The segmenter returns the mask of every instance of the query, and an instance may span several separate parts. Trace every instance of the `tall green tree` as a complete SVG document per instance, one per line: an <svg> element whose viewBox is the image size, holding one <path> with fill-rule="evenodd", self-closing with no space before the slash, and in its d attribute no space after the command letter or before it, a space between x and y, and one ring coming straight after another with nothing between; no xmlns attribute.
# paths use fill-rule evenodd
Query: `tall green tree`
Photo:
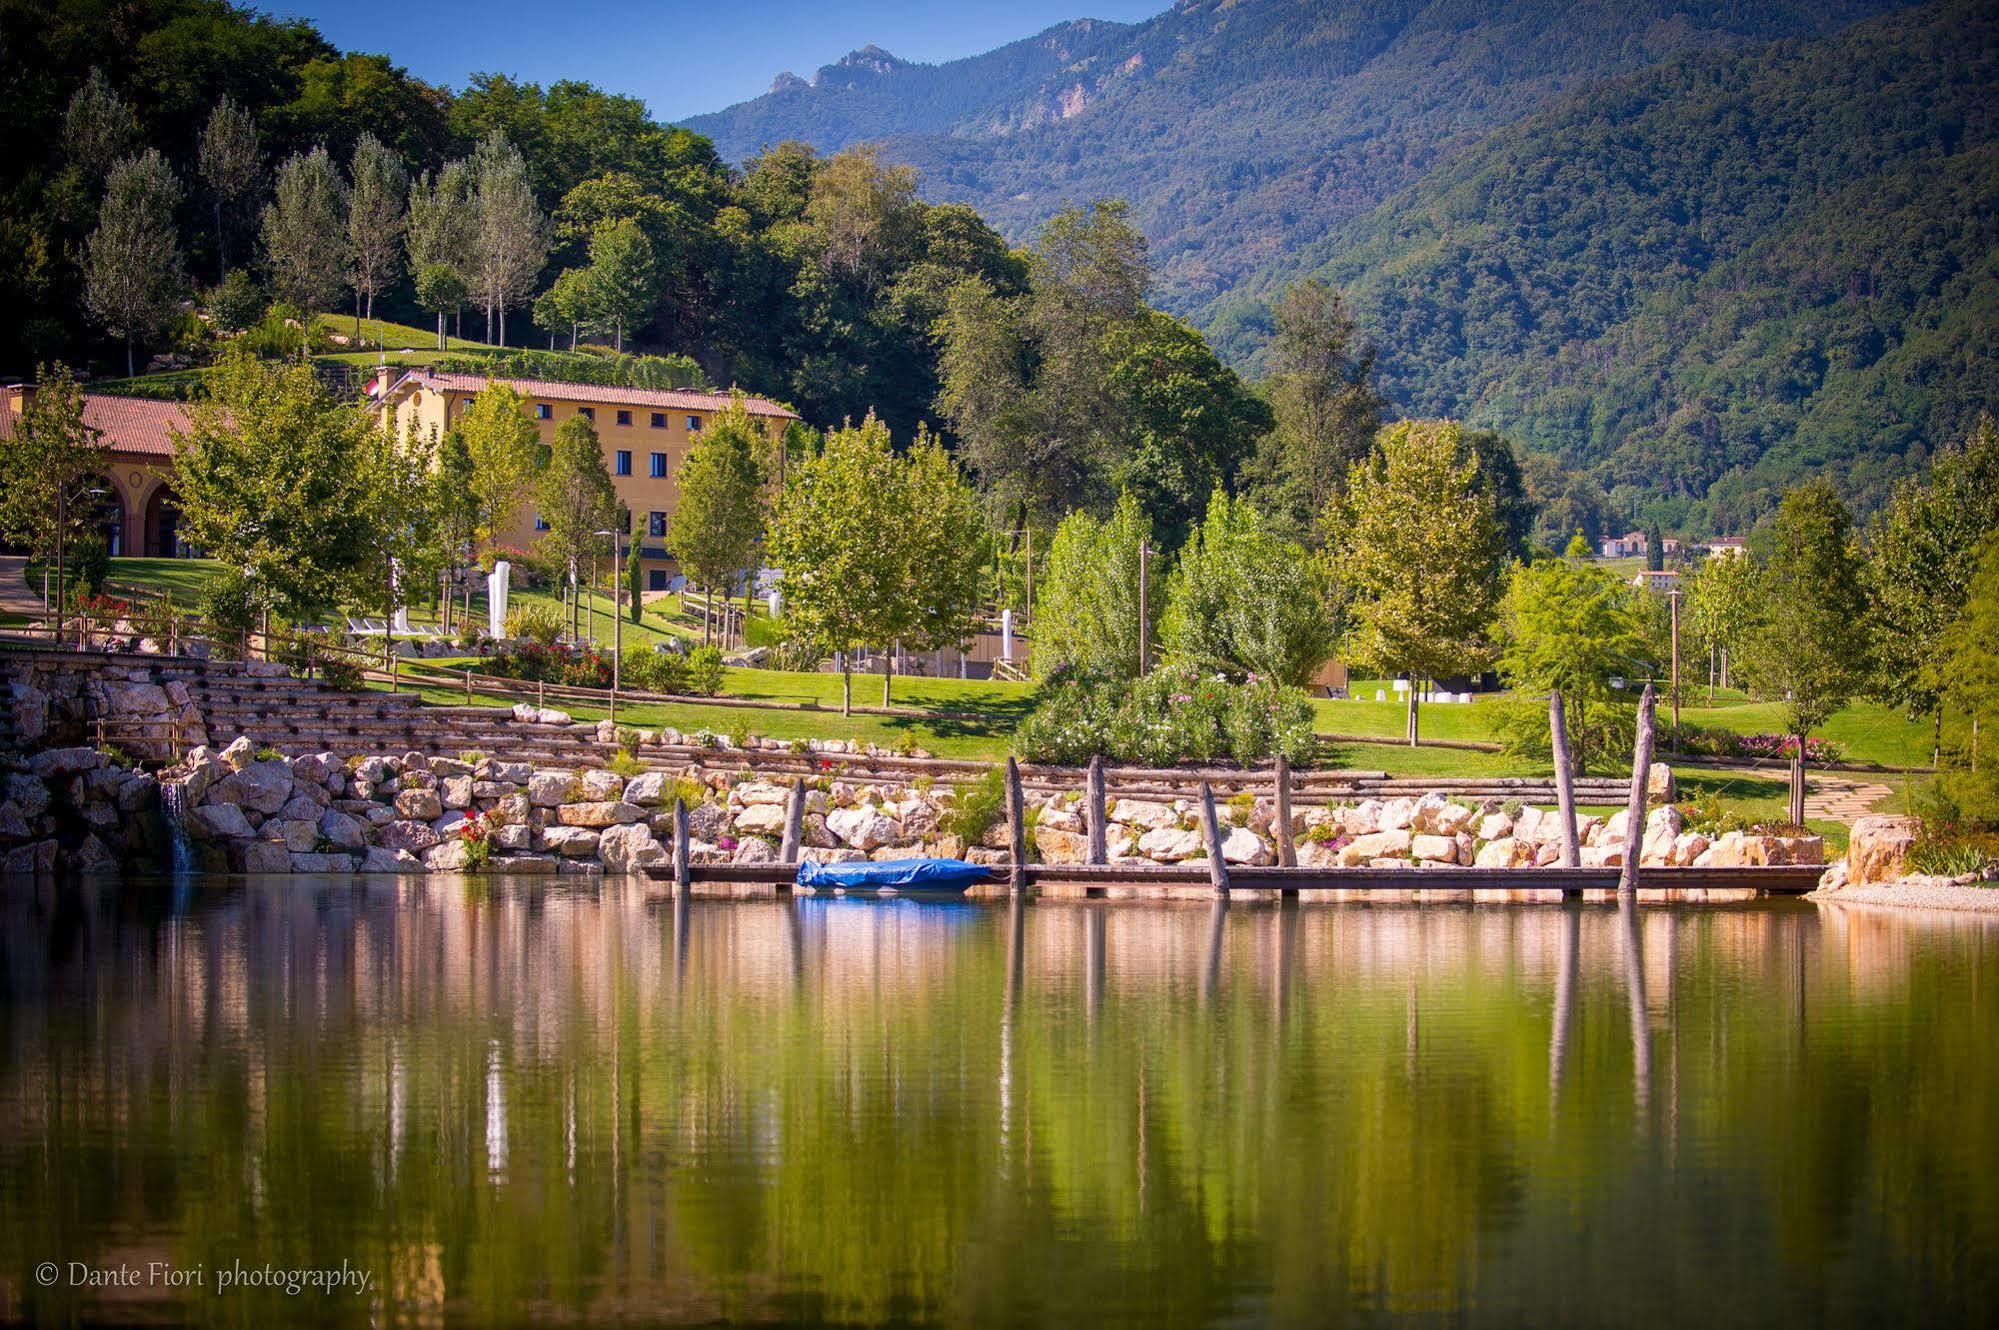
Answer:
<svg viewBox="0 0 1999 1330"><path fill-rule="evenodd" d="M470 489L473 496L477 539L490 541L498 536L532 492L545 452L535 423L529 418L526 399L509 385L489 381L460 417L455 432L463 442L470 464Z"/></svg>
<svg viewBox="0 0 1999 1330"><path fill-rule="evenodd" d="M217 251L217 283L225 281L228 274L229 237L239 222L239 213L246 202L255 196L263 179L264 167L261 142L251 113L226 94L215 105L204 128L198 150L198 171L211 201Z"/></svg>
<svg viewBox="0 0 1999 1330"><path fill-rule="evenodd" d="M1384 403L1373 384L1374 348L1366 342L1341 292L1314 277L1286 287L1272 308L1274 328L1270 349L1270 371L1264 384L1274 415L1275 429L1266 437L1255 468L1255 494L1279 530L1298 539L1317 542L1320 517L1354 465L1366 457L1380 423Z"/></svg>
<svg viewBox="0 0 1999 1330"><path fill-rule="evenodd" d="M1710 691L1719 677L1721 686L1728 687L1730 656L1739 654L1745 634L1753 624L1758 610L1757 570L1746 556L1719 555L1704 559L1683 582L1683 623L1692 645L1709 657Z"/></svg>
<svg viewBox="0 0 1999 1330"><path fill-rule="evenodd" d="M1346 611L1351 664L1403 674L1408 678L1407 738L1413 747L1419 740L1419 695L1424 679L1470 673L1483 668L1493 656L1489 635L1504 556L1491 498L1479 485L1478 465L1453 421L1405 421L1383 428L1368 459L1354 467L1324 517L1327 565Z"/></svg>
<svg viewBox="0 0 1999 1330"><path fill-rule="evenodd" d="M989 536L978 498L942 444L923 430L901 460L896 508L906 515L897 534L905 587L903 613L893 644L920 652L965 645L984 589L983 571L990 558ZM890 659L884 655L883 706L890 704Z"/></svg>
<svg viewBox="0 0 1999 1330"><path fill-rule="evenodd" d="M190 428L176 443L176 482L181 524L189 541L244 576L261 604L297 618L365 590L362 578L369 557L370 461L379 445L379 430L365 410L328 392L308 365L267 365L232 347L211 376L209 396L189 404Z"/></svg>
<svg viewBox="0 0 1999 1330"><path fill-rule="evenodd" d="M496 130L481 142L470 163L476 224L473 243L475 288L486 309L489 340L505 346L505 314L527 297L545 263L549 247L548 223L538 204L525 159L504 134Z"/></svg>
<svg viewBox="0 0 1999 1330"><path fill-rule="evenodd" d="M1950 724L1944 732L1942 751L1949 768L1944 777L1945 788L1967 818L1989 828L1999 825L1999 528L1988 533L1976 552L1976 566L1957 617L1943 637L1939 654L1924 670L1925 682L1938 689L1941 702L1950 712Z"/></svg>
<svg viewBox="0 0 1999 1330"><path fill-rule="evenodd" d="M0 446L0 535L56 566L57 604L67 583L66 555L88 534L97 512L88 492L107 469L109 457L98 433L83 421L84 394L67 365L42 365L36 389Z"/></svg>
<svg viewBox="0 0 1999 1330"><path fill-rule="evenodd" d="M181 192L171 170L157 150L148 149L144 154L124 160L111 169L86 258L88 305L94 317L125 344L128 377L136 373L135 346L164 328L186 286L174 216Z"/></svg>
<svg viewBox="0 0 1999 1330"><path fill-rule="evenodd" d="M1932 664L1945 655L1943 643L1962 613L1985 538L1999 526L1999 428L1987 418L1964 441L1936 453L1927 476L1902 481L1866 541L1866 570L1874 670L1868 692L1882 701L1941 725L1940 691Z"/></svg>
<svg viewBox="0 0 1999 1330"><path fill-rule="evenodd" d="M1760 579L1760 612L1755 627L1746 635L1743 671L1755 693L1781 703L1786 732L1800 743L1864 687L1868 677L1868 610L1859 552L1853 537L1851 515L1828 481L1819 478L1785 492L1771 528L1770 552Z"/></svg>
<svg viewBox="0 0 1999 1330"><path fill-rule="evenodd" d="M851 714L853 653L863 647L890 645L907 624L910 608L903 531L913 516L901 506L907 495L887 426L871 416L860 425L830 431L819 453L794 464L769 521L768 558L783 572L782 597L788 629L802 640L841 658L843 714Z"/></svg>
<svg viewBox="0 0 1999 1330"><path fill-rule="evenodd" d="M303 314L307 335L302 338L302 354L309 354L312 315L332 308L346 284L350 258L346 239L347 189L339 170L323 147L289 157L278 170L273 201L265 208L262 235L269 288L280 298L296 306Z"/></svg>
<svg viewBox="0 0 1999 1330"><path fill-rule="evenodd" d="M404 234L409 264L421 306L436 313L439 350L445 349L445 315L458 313L470 292L470 275L475 269L476 214L473 206L471 173L464 162L452 162L433 175L426 171L411 186Z"/></svg>
<svg viewBox="0 0 1999 1330"><path fill-rule="evenodd" d="M1533 701L1519 708L1513 730L1516 744L1540 754L1549 751L1549 713L1541 695L1559 691L1563 697L1574 766L1579 773L1611 765L1617 736L1629 735L1630 691L1613 688L1612 679L1635 677L1649 668L1640 658L1646 646L1642 593L1590 561L1553 559L1514 565L1498 610L1502 645L1497 664L1508 687L1535 695Z"/></svg>
<svg viewBox="0 0 1999 1330"><path fill-rule="evenodd" d="M127 159L141 146L141 135L131 108L116 92L98 68L92 67L86 80L69 99L62 127L62 150L67 161L94 190L116 164Z"/></svg>
<svg viewBox="0 0 1999 1330"><path fill-rule="evenodd" d="M1049 550L1044 577L1037 589L1033 626L1032 666L1036 679L1047 680L1065 669L1086 676L1129 679L1139 676L1141 624L1149 642L1157 642L1156 627L1163 609L1163 560L1155 552L1145 562L1145 614L1140 614L1141 547L1151 544L1151 522L1134 497L1123 495L1104 521L1083 510L1068 515L1057 529Z"/></svg>
<svg viewBox="0 0 1999 1330"><path fill-rule="evenodd" d="M763 533L765 510L765 476L757 461L762 431L737 401L710 419L677 470L679 496L667 531L668 544L680 566L712 597L718 588L726 589L734 575L747 567ZM704 617L704 641L710 620Z"/></svg>
<svg viewBox="0 0 1999 1330"><path fill-rule="evenodd" d="M636 221L622 220L607 225L591 238L585 303L591 317L612 330L615 350L622 353L625 331L642 327L650 318L659 295L660 276L652 245Z"/></svg>
<svg viewBox="0 0 1999 1330"><path fill-rule="evenodd" d="M394 282L399 268L409 186L408 174L400 157L365 130L357 141L350 166L351 184L347 217L347 236L350 254L350 281L356 297L356 335L359 340L362 315L372 320L374 297Z"/></svg>
<svg viewBox="0 0 1999 1330"><path fill-rule="evenodd" d="M566 570L572 582L583 584L590 582L590 562L613 548L599 532L609 529L617 514L617 499L595 427L589 419L578 415L567 419L558 427L546 461L535 476L534 491L538 511L549 529L540 542L552 567ZM572 633L575 629L575 607L572 603Z"/></svg>
<svg viewBox="0 0 1999 1330"><path fill-rule="evenodd" d="M1305 688L1332 654L1336 638L1328 590L1316 561L1299 545L1276 534L1250 500L1234 499L1218 488L1168 579L1160 640L1167 654L1240 681L1256 677Z"/></svg>

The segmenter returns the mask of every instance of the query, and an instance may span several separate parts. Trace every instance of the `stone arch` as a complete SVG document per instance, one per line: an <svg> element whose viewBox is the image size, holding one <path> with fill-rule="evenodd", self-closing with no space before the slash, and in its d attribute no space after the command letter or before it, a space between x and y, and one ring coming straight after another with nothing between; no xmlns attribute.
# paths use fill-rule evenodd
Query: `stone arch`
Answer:
<svg viewBox="0 0 1999 1330"><path fill-rule="evenodd" d="M143 553L149 557L186 557L188 552L179 534L179 510L178 497L169 483L163 481L154 487L145 502L142 520Z"/></svg>

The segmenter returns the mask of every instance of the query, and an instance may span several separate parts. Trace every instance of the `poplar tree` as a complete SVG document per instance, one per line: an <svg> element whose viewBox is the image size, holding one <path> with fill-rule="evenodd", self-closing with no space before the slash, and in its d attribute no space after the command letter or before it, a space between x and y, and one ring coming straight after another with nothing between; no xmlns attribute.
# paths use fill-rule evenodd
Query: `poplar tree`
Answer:
<svg viewBox="0 0 1999 1330"><path fill-rule="evenodd" d="M356 296L356 337L360 339L364 304L366 317L372 321L374 297L395 280L406 222L405 205L409 187L407 173L400 157L365 130L358 140L352 157L347 232L352 267L350 281Z"/></svg>
<svg viewBox="0 0 1999 1330"><path fill-rule="evenodd" d="M1781 703L1785 729L1799 744L1858 693L1867 681L1869 649L1866 599L1850 513L1829 484L1821 477L1785 492L1775 517L1771 552L1759 579L1760 613L1755 627L1747 634L1744 670L1756 694Z"/></svg>
<svg viewBox="0 0 1999 1330"><path fill-rule="evenodd" d="M39 367L37 388L14 423L13 431L0 441L0 536L56 564L57 605L61 604L65 573L60 554L88 532L96 514L87 492L105 469L109 454L98 433L83 420L83 392L67 366L58 364Z"/></svg>
<svg viewBox="0 0 1999 1330"><path fill-rule="evenodd" d="M1368 458L1350 469L1344 488L1327 508L1324 537L1327 565L1347 616L1350 659L1360 667L1402 672L1408 678L1407 737L1412 747L1419 741L1419 695L1424 680L1482 670L1493 656L1488 634L1498 593L1503 555L1491 497L1480 484L1477 462L1450 421L1403 421L1382 429Z"/></svg>
<svg viewBox="0 0 1999 1330"><path fill-rule="evenodd" d="M459 418L456 430L468 454L477 538L492 541L532 492L544 449L535 423L528 416L526 399L510 386L489 381Z"/></svg>
<svg viewBox="0 0 1999 1330"><path fill-rule="evenodd" d="M474 188L476 287L487 311L489 341L494 341L497 315L497 344L505 346L505 313L528 296L549 252L549 224L537 205L525 160L503 134L496 130L477 148L471 166Z"/></svg>
<svg viewBox="0 0 1999 1330"><path fill-rule="evenodd" d="M541 543L553 556L551 562L581 580L588 561L607 547L597 532L608 528L617 512L617 499L595 427L587 417L571 416L558 428L547 459L534 478L534 493L540 515L549 528ZM572 634L575 630L575 607L572 603Z"/></svg>
<svg viewBox="0 0 1999 1330"><path fill-rule="evenodd" d="M124 160L112 168L99 209L98 224L89 241L86 263L87 284L86 303L93 316L125 344L128 377L136 374L135 343L156 334L170 318L185 286L174 216L180 190L169 166L157 151L149 148L144 154Z"/></svg>
<svg viewBox="0 0 1999 1330"><path fill-rule="evenodd" d="M477 227L469 168L462 162L451 162L434 175L425 171L410 188L405 233L407 255L420 305L436 314L438 349L446 349L445 315L457 313L471 291L469 274L474 271Z"/></svg>
<svg viewBox="0 0 1999 1330"><path fill-rule="evenodd" d="M1056 530L1036 597L1032 665L1035 678L1046 681L1064 668L1092 678L1133 679L1139 676L1141 631L1150 637L1163 608L1161 558L1141 559L1140 548L1151 540L1151 522L1133 496L1122 495L1105 521L1083 510L1068 515ZM1140 564L1146 563L1145 616L1141 627Z"/></svg>
<svg viewBox="0 0 1999 1330"><path fill-rule="evenodd" d="M1303 548L1275 533L1255 505L1217 488L1168 581L1160 641L1166 652L1207 672L1220 672L1239 682L1253 676L1305 688L1334 651L1335 631L1322 572Z"/></svg>
<svg viewBox="0 0 1999 1330"><path fill-rule="evenodd" d="M228 271L228 237L238 209L255 194L263 178L262 148L251 114L225 94L214 107L204 129L198 152L198 171L212 202L218 253L218 283L226 280Z"/></svg>
<svg viewBox="0 0 1999 1330"><path fill-rule="evenodd" d="M765 478L757 461L761 431L746 413L739 397L724 411L711 418L677 471L678 499L668 527L667 540L676 560L713 599L714 590L748 565L763 531ZM708 620L704 617L704 642L707 637Z"/></svg>
<svg viewBox="0 0 1999 1330"><path fill-rule="evenodd" d="M114 91L99 69L94 67L67 104L62 131L63 152L67 160L93 188L104 180L109 170L131 155L140 143L139 131L131 109Z"/></svg>
<svg viewBox="0 0 1999 1330"><path fill-rule="evenodd" d="M288 158L279 168L273 202L265 208L262 233L270 289L300 310L302 322L302 359L309 354L311 323L314 312L331 308L346 283L349 254L346 238L346 186L323 146Z"/></svg>
<svg viewBox="0 0 1999 1330"><path fill-rule="evenodd" d="M650 318L659 294L660 276L652 245L636 222L625 218L599 229L590 240L590 265L585 271L584 306L595 321L611 326L615 349L622 354L625 329L641 327Z"/></svg>

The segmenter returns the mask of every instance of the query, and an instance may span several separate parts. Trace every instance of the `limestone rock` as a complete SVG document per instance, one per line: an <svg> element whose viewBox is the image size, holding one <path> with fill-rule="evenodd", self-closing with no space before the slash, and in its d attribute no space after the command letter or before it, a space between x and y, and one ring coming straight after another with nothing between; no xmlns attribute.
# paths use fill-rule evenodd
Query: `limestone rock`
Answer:
<svg viewBox="0 0 1999 1330"><path fill-rule="evenodd" d="M1118 799L1108 815L1109 821L1150 831L1169 829L1177 826L1180 816L1168 805L1150 801L1131 799Z"/></svg>
<svg viewBox="0 0 1999 1330"><path fill-rule="evenodd" d="M532 807L555 808L568 801L570 789L575 782L574 772L565 770L540 770L532 773L526 783L528 802Z"/></svg>
<svg viewBox="0 0 1999 1330"><path fill-rule="evenodd" d="M248 874L290 873L291 869L291 853L284 845L265 841L243 843L241 850L241 871Z"/></svg>
<svg viewBox="0 0 1999 1330"><path fill-rule="evenodd" d="M736 816L734 822L736 832L740 835L781 836L785 826L787 813L783 806L766 803L757 803L744 808Z"/></svg>
<svg viewBox="0 0 1999 1330"><path fill-rule="evenodd" d="M1405 828L1388 829L1357 837L1340 851L1341 866L1356 866L1372 863L1375 859L1390 858L1405 859L1412 851L1414 836ZM1406 822L1407 811L1403 815Z"/></svg>
<svg viewBox="0 0 1999 1330"><path fill-rule="evenodd" d="M669 852L655 838L649 827L640 822L611 827L599 837L598 854L607 872L632 872L649 865L665 864L670 859Z"/></svg>
<svg viewBox="0 0 1999 1330"><path fill-rule="evenodd" d="M1488 842L1512 838L1514 834L1514 819L1501 812L1495 812L1483 816L1477 823L1476 838L1481 841Z"/></svg>
<svg viewBox="0 0 1999 1330"><path fill-rule="evenodd" d="M1087 862L1087 838L1077 831L1048 825L1045 814L1037 823L1034 838L1041 862L1049 864L1072 865Z"/></svg>
<svg viewBox="0 0 1999 1330"><path fill-rule="evenodd" d="M467 871L471 865L471 848L463 839L453 838L436 845L424 853L424 865L431 871Z"/></svg>
<svg viewBox="0 0 1999 1330"><path fill-rule="evenodd" d="M1848 882L1854 886L1894 881L1905 875L1908 857L1920 835L1920 824L1915 818L1898 815L1869 814L1858 818L1852 827L1846 858Z"/></svg>
<svg viewBox="0 0 1999 1330"><path fill-rule="evenodd" d="M1223 838L1222 851L1224 863L1258 866L1268 865L1274 861L1274 855L1261 837L1247 827L1229 828Z"/></svg>
<svg viewBox="0 0 1999 1330"><path fill-rule="evenodd" d="M783 808L788 804L790 793L789 789L768 781L750 781L736 787L733 794L735 801L747 807L768 806Z"/></svg>
<svg viewBox="0 0 1999 1330"><path fill-rule="evenodd" d="M1170 826L1148 831L1138 839L1137 848L1139 853L1155 861L1178 862L1204 855L1202 839L1199 833Z"/></svg>
<svg viewBox="0 0 1999 1330"><path fill-rule="evenodd" d="M621 796L624 802L644 807L654 807L662 805L668 800L672 787L671 778L665 772L647 771L633 778L625 785Z"/></svg>
<svg viewBox="0 0 1999 1330"><path fill-rule="evenodd" d="M643 820L645 813L641 807L621 801L597 801L561 805L555 812L560 825L575 827L599 828L636 823Z"/></svg>
<svg viewBox="0 0 1999 1330"><path fill-rule="evenodd" d="M442 816L443 806L435 791L421 789L405 789L395 797L394 806L399 816L407 819L428 822Z"/></svg>
<svg viewBox="0 0 1999 1330"><path fill-rule="evenodd" d="M1490 840L1478 849L1474 861L1475 867L1504 869L1532 864L1534 857L1533 847L1529 843L1507 836Z"/></svg>
<svg viewBox="0 0 1999 1330"><path fill-rule="evenodd" d="M583 798L578 802L615 802L621 799L627 780L614 772L606 770L590 770L584 772L581 778Z"/></svg>
<svg viewBox="0 0 1999 1330"><path fill-rule="evenodd" d="M471 808L474 803L474 780L468 775L446 775L439 779L438 796L443 808L449 810L462 810Z"/></svg>
<svg viewBox="0 0 1999 1330"><path fill-rule="evenodd" d="M1456 864L1458 847L1455 836L1439 834L1417 834L1411 838L1410 852L1418 859L1445 864Z"/></svg>
<svg viewBox="0 0 1999 1330"><path fill-rule="evenodd" d="M776 849L769 840L758 837L747 837L740 842L731 856L731 862L740 864L776 863L778 858Z"/></svg>
<svg viewBox="0 0 1999 1330"><path fill-rule="evenodd" d="M490 832L490 839L494 849L518 852L527 851L531 846L532 829L524 823L515 823L494 827Z"/></svg>
<svg viewBox="0 0 1999 1330"><path fill-rule="evenodd" d="M376 836L378 846L391 850L404 850L419 854L437 845L441 839L437 832L425 822L404 819L391 821L380 827Z"/></svg>
<svg viewBox="0 0 1999 1330"><path fill-rule="evenodd" d="M237 803L265 815L276 814L290 797L293 781L288 766L282 761L251 761L215 784L208 793L209 802Z"/></svg>
<svg viewBox="0 0 1999 1330"><path fill-rule="evenodd" d="M488 863L488 872L518 875L553 875L559 871L558 861L550 857L527 854L494 856Z"/></svg>
<svg viewBox="0 0 1999 1330"><path fill-rule="evenodd" d="M355 817L336 809L328 808L321 813L318 823L318 834L339 850L348 851L365 849L367 844L367 829Z"/></svg>
<svg viewBox="0 0 1999 1330"><path fill-rule="evenodd" d="M254 759L255 746L247 736L240 736L224 747L219 756L232 770L240 771Z"/></svg>
<svg viewBox="0 0 1999 1330"><path fill-rule="evenodd" d="M209 804L191 810L187 820L190 837L199 840L235 840L248 839L255 834L240 806L233 804Z"/></svg>
<svg viewBox="0 0 1999 1330"><path fill-rule="evenodd" d="M545 828L542 834L543 845L549 851L565 858L586 858L595 854L601 838L597 831L579 827L561 825Z"/></svg>
<svg viewBox="0 0 1999 1330"><path fill-rule="evenodd" d="M368 873L416 873L424 871L423 861L407 850L376 846L368 849L362 859L360 871Z"/></svg>
<svg viewBox="0 0 1999 1330"><path fill-rule="evenodd" d="M900 836L900 830L892 820L871 807L850 809L837 809L827 817L828 828L839 840L859 850L866 852L892 842Z"/></svg>

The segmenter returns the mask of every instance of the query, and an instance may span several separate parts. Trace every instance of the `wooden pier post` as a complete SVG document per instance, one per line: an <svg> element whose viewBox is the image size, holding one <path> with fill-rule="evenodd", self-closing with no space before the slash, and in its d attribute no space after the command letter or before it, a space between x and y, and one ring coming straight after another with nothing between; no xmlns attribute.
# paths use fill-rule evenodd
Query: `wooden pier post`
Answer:
<svg viewBox="0 0 1999 1330"><path fill-rule="evenodd" d="M672 854L672 862L674 878L674 892L676 896L686 896L691 889L690 852L690 836L687 804L684 799L676 797L674 809L674 832Z"/></svg>
<svg viewBox="0 0 1999 1330"><path fill-rule="evenodd" d="M1201 785L1201 825L1208 863L1208 870L1212 891L1219 897L1226 898L1230 892L1229 875L1223 852L1223 843L1216 814L1212 786L1204 780Z"/></svg>
<svg viewBox="0 0 1999 1330"><path fill-rule="evenodd" d="M1086 820L1087 846L1086 863L1093 865L1107 864L1106 794L1103 757L1095 754L1090 760L1086 781Z"/></svg>
<svg viewBox="0 0 1999 1330"><path fill-rule="evenodd" d="M1276 759L1275 782L1275 847L1279 865L1287 867L1297 866L1296 851L1292 819L1292 775L1288 758L1280 753Z"/></svg>
<svg viewBox="0 0 1999 1330"><path fill-rule="evenodd" d="M1551 743L1562 841L1563 865L1571 868L1580 866L1580 842L1578 833L1572 770L1563 701L1560 692L1551 693L1550 707Z"/></svg>
<svg viewBox="0 0 1999 1330"><path fill-rule="evenodd" d="M789 798L779 857L781 863L794 866L798 863L802 842L802 824L805 808L805 790L803 777L795 779Z"/></svg>
<svg viewBox="0 0 1999 1330"><path fill-rule="evenodd" d="M1620 897L1633 897L1637 888L1645 828L1647 787L1655 739L1654 726L1655 697L1652 686L1648 683L1640 699L1634 748L1632 780L1628 803L1624 850L1618 889Z"/></svg>
<svg viewBox="0 0 1999 1330"><path fill-rule="evenodd" d="M1008 757L1005 768L1005 795L1010 841L1011 859L1009 889L1012 894L1019 895L1025 891L1028 842L1026 830L1024 801L1018 762L1014 757Z"/></svg>

